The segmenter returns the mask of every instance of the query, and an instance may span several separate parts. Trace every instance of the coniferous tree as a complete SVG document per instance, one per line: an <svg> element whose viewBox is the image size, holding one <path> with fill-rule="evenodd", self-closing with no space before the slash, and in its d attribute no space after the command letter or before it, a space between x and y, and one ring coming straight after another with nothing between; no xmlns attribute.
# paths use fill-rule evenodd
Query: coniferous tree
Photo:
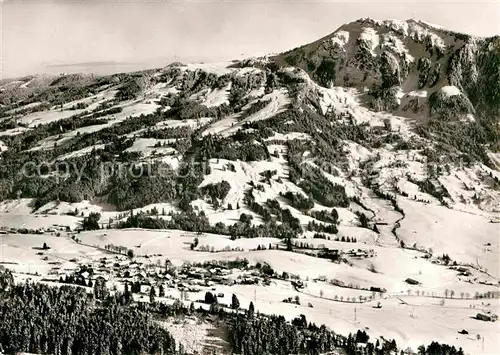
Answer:
<svg viewBox="0 0 500 355"><path fill-rule="evenodd" d="M154 286L151 286L149 294L149 297L150 303L154 304L155 302L156 292Z"/></svg>
<svg viewBox="0 0 500 355"><path fill-rule="evenodd" d="M240 307L240 303L236 295L233 292L232 296L231 307L233 309L238 309Z"/></svg>
<svg viewBox="0 0 500 355"><path fill-rule="evenodd" d="M255 308L253 302L251 301L249 305L248 312L249 317L253 317L255 310Z"/></svg>

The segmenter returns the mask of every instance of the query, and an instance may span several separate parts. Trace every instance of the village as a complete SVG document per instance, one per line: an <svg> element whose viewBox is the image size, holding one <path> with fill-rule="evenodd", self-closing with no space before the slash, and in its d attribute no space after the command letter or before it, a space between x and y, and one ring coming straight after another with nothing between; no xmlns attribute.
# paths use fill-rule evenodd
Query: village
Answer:
<svg viewBox="0 0 500 355"><path fill-rule="evenodd" d="M174 266L167 258L162 264L159 260L163 254L136 256L124 255L114 251L111 245L108 249L109 255L93 260L86 259L81 261L74 257L68 261L78 264L77 268L61 268L62 263L58 261L49 262L52 267L47 275L41 281L57 283L68 283L90 288L97 283L104 283L111 292L122 291L129 287L133 294L137 294L139 303L154 291L160 302L162 298L177 298L185 301L189 301L189 294L199 293L206 290L215 291L218 285L231 286L236 284L247 285L270 285L269 277L273 272L267 264L253 266L249 264L248 260L238 258L226 262L218 261L199 263L186 263L180 267ZM48 261L48 257L41 252L37 253L43 260ZM221 292L215 295L220 298L225 297Z"/></svg>

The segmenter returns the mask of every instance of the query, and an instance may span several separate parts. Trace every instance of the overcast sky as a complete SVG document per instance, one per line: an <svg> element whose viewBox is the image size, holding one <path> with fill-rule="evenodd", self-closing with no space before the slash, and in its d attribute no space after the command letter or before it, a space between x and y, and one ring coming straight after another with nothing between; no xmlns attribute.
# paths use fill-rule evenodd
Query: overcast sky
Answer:
<svg viewBox="0 0 500 355"><path fill-rule="evenodd" d="M2 28L1 36L2 62L2 74L4 78L38 72L55 72L68 71L67 64L82 64L70 67L69 71L123 71L127 66L163 66L176 59L183 61L203 61L238 58L286 50L315 40L333 31L343 24L365 16L380 19L402 19L415 18L444 26L451 29L482 36L500 34L500 2L426 1L415 2L403 1L287 1L251 0L213 1L107 0L54 1L42 0L0 0Z"/></svg>

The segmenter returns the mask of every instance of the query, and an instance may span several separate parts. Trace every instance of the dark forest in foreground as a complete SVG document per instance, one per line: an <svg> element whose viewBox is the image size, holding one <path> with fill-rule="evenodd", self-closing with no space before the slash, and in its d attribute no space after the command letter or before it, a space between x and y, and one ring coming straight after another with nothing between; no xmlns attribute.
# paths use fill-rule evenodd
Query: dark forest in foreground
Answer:
<svg viewBox="0 0 500 355"><path fill-rule="evenodd" d="M112 295L97 282L94 286L94 293L87 293L84 288L71 286L51 287L36 283L14 284L12 274L8 271L0 271L0 350L8 354L23 352L43 354L187 354L180 345L176 351L175 338L156 321L168 317L181 317L188 314L203 317L210 313L226 324L229 333L228 337L233 353L251 355L274 354L322 354L330 352L342 354L389 354L398 352L396 341L371 341L363 330L345 337L337 334L325 327L309 323L304 315L288 323L283 316L266 316L256 313L252 303L247 311L235 313L218 305L216 299L207 294L205 301L211 303L210 310L195 309L193 303L188 308L178 301L170 306L154 302L150 304L132 302L132 293L127 288L125 292ZM463 354L462 350L433 342L428 347L420 346L418 354L446 355Z"/></svg>

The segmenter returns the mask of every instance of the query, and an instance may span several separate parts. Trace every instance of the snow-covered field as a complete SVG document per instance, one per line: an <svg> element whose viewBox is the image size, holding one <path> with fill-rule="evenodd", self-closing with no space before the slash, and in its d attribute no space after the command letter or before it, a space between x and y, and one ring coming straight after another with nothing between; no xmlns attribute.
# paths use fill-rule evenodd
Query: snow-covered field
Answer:
<svg viewBox="0 0 500 355"><path fill-rule="evenodd" d="M155 112L159 106L154 103L145 103L140 100L129 102L116 106L122 108L122 112L102 117L101 119L106 123L79 128L69 132L56 136L49 137L41 141L34 147L29 150L52 149L55 145L59 145L80 134L90 134L119 123L130 117L136 117L143 114L146 115ZM55 118L51 115L51 119L54 121L63 118ZM71 112L76 113L76 111L64 111L60 113Z"/></svg>
<svg viewBox="0 0 500 355"><path fill-rule="evenodd" d="M3 136L12 136L17 135L29 130L28 128L22 127L16 127L18 128L14 128L6 130L0 132L0 137Z"/></svg>
<svg viewBox="0 0 500 355"><path fill-rule="evenodd" d="M498 314L500 308L497 300L487 300L491 307L483 307L479 301L446 300L444 306L440 306L440 300L417 297L402 296L404 304L396 298L380 299L381 309L373 308L379 300L373 302L360 304L335 302L294 292L290 287L286 288L282 285L274 285L264 288L248 286L236 286L216 289L228 294L236 293L243 308L253 301L256 309L264 313L274 313L278 311L290 320L302 314L306 315L308 321L318 324L324 324L341 333L355 332L359 329L364 329L372 338L380 336L395 339L400 346L416 349L419 345L428 344L436 339L438 333L440 341L462 347L466 353L477 354L499 354L500 348L497 340L500 334L498 326L492 322L482 322L471 318L484 308L488 308ZM299 295L301 306L281 302L284 298ZM457 332L465 328L470 334L462 335ZM484 352L482 340L476 340L477 333L484 339ZM313 307L308 307L309 302Z"/></svg>
<svg viewBox="0 0 500 355"><path fill-rule="evenodd" d="M206 345L210 345L212 346L216 343L220 342L219 338L210 335L210 331L215 327L210 323L198 320L194 318L186 317L188 318L184 318L166 321L161 323L173 336L176 341L177 342L183 345L185 351L189 353L202 353Z"/></svg>
<svg viewBox="0 0 500 355"><path fill-rule="evenodd" d="M196 119L180 120L169 120L160 122L156 124L155 129L170 128L176 128L186 126L186 127L197 128L202 126L208 123L213 119L209 117L202 117L202 118L195 120Z"/></svg>
<svg viewBox="0 0 500 355"><path fill-rule="evenodd" d="M73 151L69 153L60 156L55 159L61 161L67 159L73 158L86 155L91 153L92 151L96 150L101 150L105 148L105 144L96 144L98 145L94 145L83 148L79 150Z"/></svg>
<svg viewBox="0 0 500 355"><path fill-rule="evenodd" d="M19 229L23 228L30 229L45 229L54 228L54 226L68 226L75 229L80 223L79 218L73 216L49 214L32 214L33 210L33 199L20 199L18 200L9 200L0 202L0 227L5 228L12 228Z"/></svg>
<svg viewBox="0 0 500 355"><path fill-rule="evenodd" d="M461 94L460 90L455 86L445 86L440 89L443 94L447 97L459 95Z"/></svg>
<svg viewBox="0 0 500 355"><path fill-rule="evenodd" d="M240 114L234 114L229 116L215 122L210 125L202 132L203 136L205 136L211 134L211 135L218 134L222 132L225 132L235 125L238 121L237 118Z"/></svg>
<svg viewBox="0 0 500 355"><path fill-rule="evenodd" d="M202 102L205 106L210 107L215 107L219 106L223 104L229 104L229 93L231 89L231 83L229 83L226 87L209 92L204 98Z"/></svg>
<svg viewBox="0 0 500 355"><path fill-rule="evenodd" d="M161 155L166 155L164 154L172 155L176 153L175 149L168 147L159 146L161 147L155 147L156 144L169 144L171 140L164 139L144 138L140 138L135 140L132 146L125 151L130 152L141 152L143 156L147 156L151 155L155 151Z"/></svg>
<svg viewBox="0 0 500 355"><path fill-rule="evenodd" d="M280 90L275 90L259 99L255 99L248 104L242 109L244 110L248 109L252 104L260 100L270 100L272 101L261 110L240 121L236 120L239 115L232 115L214 123L203 132L203 135L212 134L219 134L226 137L231 135L240 129L244 124L268 119L284 111L286 107L291 103L286 89L278 89Z"/></svg>
<svg viewBox="0 0 500 355"><path fill-rule="evenodd" d="M32 109L35 108L41 104L41 102L34 102L29 104L28 104L20 106L20 107L6 111L5 114L12 115L14 115L20 112L21 111L28 109Z"/></svg>
<svg viewBox="0 0 500 355"><path fill-rule="evenodd" d="M19 121L24 124L27 124L30 128L35 127L40 124L46 124L68 118L74 115L82 113L84 111L83 109L79 110L74 110L63 111L56 109L52 109L52 110L36 112L30 114L22 117Z"/></svg>
<svg viewBox="0 0 500 355"><path fill-rule="evenodd" d="M98 94L81 100L74 101L64 104L62 108L53 108L49 110L36 112L23 116L19 121L21 123L26 124L30 127L35 127L41 124L47 124L61 120L85 112L85 111L90 112L99 107L99 105L105 101L112 99L116 93L116 90L106 90ZM88 107L84 109L69 110L69 108L79 103L83 103L88 105Z"/></svg>
<svg viewBox="0 0 500 355"><path fill-rule="evenodd" d="M270 100L272 101L261 110L253 114L234 125L229 129L224 132L224 136L230 135L237 131L243 124L252 122L265 120L272 117L285 110L285 109L291 102L288 96L288 92L284 89L280 89L272 92L264 96L259 100Z"/></svg>
<svg viewBox="0 0 500 355"><path fill-rule="evenodd" d="M81 245L64 236L59 237L52 235L34 235L12 234L0 235L0 241L1 247L0 260L4 266L21 273L48 275L55 271L63 273L68 273L78 267L78 262L83 258L86 260L94 260L102 256L103 253L94 248ZM42 250L43 243L45 243L52 249L45 251ZM74 259L78 261L69 261Z"/></svg>
<svg viewBox="0 0 500 355"><path fill-rule="evenodd" d="M276 133L271 137L265 139L264 141L276 141L274 140L281 141L285 141L297 139L300 140L309 140L312 138L307 134L299 132L292 132L286 134Z"/></svg>
<svg viewBox="0 0 500 355"><path fill-rule="evenodd" d="M417 246L432 250L435 255L447 253L453 260L480 266L496 277L499 278L499 246L500 224L492 223L490 219L477 215L448 209L444 207L430 204L426 205L413 201L400 199L401 207L408 212L406 216L401 222L401 228L398 229L398 233L408 246L417 243Z"/></svg>

